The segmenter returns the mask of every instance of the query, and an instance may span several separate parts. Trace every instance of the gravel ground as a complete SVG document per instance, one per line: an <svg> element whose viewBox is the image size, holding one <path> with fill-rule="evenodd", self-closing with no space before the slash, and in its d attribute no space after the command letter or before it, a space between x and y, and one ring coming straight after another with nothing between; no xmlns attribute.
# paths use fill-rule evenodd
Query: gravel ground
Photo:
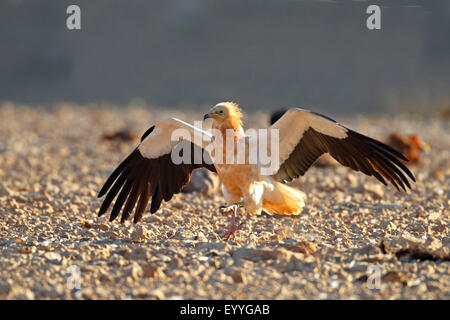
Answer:
<svg viewBox="0 0 450 320"><path fill-rule="evenodd" d="M82 107L63 105L45 109L38 109L4 103L0 108L0 299L327 299L450 299L449 228L450 137L448 121L438 117L384 116L337 118L340 122L374 137L383 138L393 131L403 134L416 134L432 148L422 155L422 161L410 167L418 179L411 192L399 193L390 187L386 188L373 179L340 166L312 167L305 176L292 183L309 195L304 213L296 217L262 215L258 217L239 216L238 220L247 222L234 241L224 242L219 239L228 225L229 218L217 213L224 200L220 192L208 195L194 193L177 195L153 216L147 212L139 225L114 223L96 217L101 202L95 195L111 171L136 145L139 137L154 121L171 116L189 120L199 119L202 113L151 109L136 106L120 109L91 106ZM247 115L247 124L263 127L268 121L268 115L262 114ZM125 131L116 140L110 137L117 131ZM380 281L373 280L378 273Z"/></svg>

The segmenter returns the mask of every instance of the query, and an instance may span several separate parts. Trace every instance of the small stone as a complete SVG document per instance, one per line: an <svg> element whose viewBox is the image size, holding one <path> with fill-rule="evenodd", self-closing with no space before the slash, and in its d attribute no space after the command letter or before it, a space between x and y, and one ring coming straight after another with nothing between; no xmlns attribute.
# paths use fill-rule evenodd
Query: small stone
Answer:
<svg viewBox="0 0 450 320"><path fill-rule="evenodd" d="M148 292L148 296L151 297L161 300L165 299L165 295L163 291L162 290L158 288L159 289L150 290L152 291Z"/></svg>
<svg viewBox="0 0 450 320"><path fill-rule="evenodd" d="M126 271L130 277L134 280L136 280L140 279L143 275L143 270L141 266L136 263L133 263L131 266L126 269Z"/></svg>
<svg viewBox="0 0 450 320"><path fill-rule="evenodd" d="M267 260L274 259L283 258L288 259L293 254L288 251L283 249L270 250L268 249L256 249L244 248L240 248L233 252L232 257L235 259L245 259L253 261Z"/></svg>
<svg viewBox="0 0 450 320"><path fill-rule="evenodd" d="M148 253L146 249L142 247L139 247L132 250L133 251L128 251L123 254L124 258L135 261L136 260L146 260L148 256Z"/></svg>
<svg viewBox="0 0 450 320"><path fill-rule="evenodd" d="M435 170L431 172L431 176L439 180L444 180L445 176L445 174L440 168L436 168Z"/></svg>
<svg viewBox="0 0 450 320"><path fill-rule="evenodd" d="M350 228L353 232L357 234L361 234L362 232L362 230L358 224L354 223L353 222L350 226Z"/></svg>
<svg viewBox="0 0 450 320"><path fill-rule="evenodd" d="M50 263L54 263L57 264L61 262L62 258L60 254L53 252L46 252L44 255L44 256Z"/></svg>
<svg viewBox="0 0 450 320"><path fill-rule="evenodd" d="M99 280L102 282L112 282L112 278L108 275L106 274L102 274L99 276Z"/></svg>
<svg viewBox="0 0 450 320"><path fill-rule="evenodd" d="M246 278L244 274L241 270L234 270L232 274L232 278L235 283L237 283L246 284L247 282Z"/></svg>
<svg viewBox="0 0 450 320"><path fill-rule="evenodd" d="M107 231L109 230L109 226L105 224L95 224L92 226L96 229L102 230L103 231Z"/></svg>
<svg viewBox="0 0 450 320"><path fill-rule="evenodd" d="M131 235L132 242L141 242L144 240L149 238L149 233L147 229L142 225L139 225L133 232Z"/></svg>
<svg viewBox="0 0 450 320"><path fill-rule="evenodd" d="M156 267L151 264L148 264L144 266L143 271L143 277L147 278L151 278L153 279L158 278L162 278L163 276L163 272L159 269L161 268Z"/></svg>
<svg viewBox="0 0 450 320"><path fill-rule="evenodd" d="M92 228L92 226L91 222L87 221L89 220L85 220L83 221L82 221L81 225L83 226L81 227L88 228Z"/></svg>
<svg viewBox="0 0 450 320"><path fill-rule="evenodd" d="M11 193L4 185L0 183L0 197L6 196L10 196L11 194Z"/></svg>
<svg viewBox="0 0 450 320"><path fill-rule="evenodd" d="M0 283L0 295L2 295L7 296L11 290L12 287L11 286L8 282L3 282L5 283Z"/></svg>
<svg viewBox="0 0 450 320"><path fill-rule="evenodd" d="M428 219L432 220L436 220L440 218L441 216L440 212L434 211L435 212L431 212L428 216Z"/></svg>
<svg viewBox="0 0 450 320"><path fill-rule="evenodd" d="M429 246L431 250L435 250L439 249L443 247L442 243L443 242L437 239L433 239L429 244Z"/></svg>
<svg viewBox="0 0 450 320"><path fill-rule="evenodd" d="M185 207L185 204L181 202L177 202L177 203L172 204L172 208L173 207L177 209L181 209Z"/></svg>
<svg viewBox="0 0 450 320"><path fill-rule="evenodd" d="M400 282L406 284L408 277L406 274L401 274L396 271L392 271L387 273L381 277L381 281L392 282Z"/></svg>
<svg viewBox="0 0 450 320"><path fill-rule="evenodd" d="M170 264L169 262L170 267L175 268L181 268L184 264L182 260L183 259L177 258L173 258L170 262Z"/></svg>
<svg viewBox="0 0 450 320"><path fill-rule="evenodd" d="M384 186L381 184L365 184L364 186L364 190L369 192L375 195L378 199L382 199L384 195Z"/></svg>
<svg viewBox="0 0 450 320"><path fill-rule="evenodd" d="M81 294L83 298L91 300L94 299L94 292L92 288L84 288L81 290Z"/></svg>
<svg viewBox="0 0 450 320"><path fill-rule="evenodd" d="M302 242L294 244L291 245L287 247L287 249L295 252L307 254L311 254L315 252L317 250L316 245L313 244L313 243L306 241L302 241Z"/></svg>
<svg viewBox="0 0 450 320"><path fill-rule="evenodd" d="M35 299L35 295L34 294L30 289L26 288L13 287L9 294L9 297L13 298L11 299L24 300L33 300Z"/></svg>
<svg viewBox="0 0 450 320"><path fill-rule="evenodd" d="M25 254L29 254L35 251L35 248L33 247L20 247L16 250L20 253Z"/></svg>
<svg viewBox="0 0 450 320"><path fill-rule="evenodd" d="M195 237L194 239L197 241L207 241L207 240L205 236L202 232L199 232Z"/></svg>
<svg viewBox="0 0 450 320"><path fill-rule="evenodd" d="M183 188L182 192L186 193L199 192L205 195L211 194L217 191L219 187L220 182L218 176L214 173L205 168L201 168L196 170L192 172L191 178L188 184Z"/></svg>
<svg viewBox="0 0 450 320"><path fill-rule="evenodd" d="M358 184L358 180L355 174L354 174L351 173L346 176L346 180L350 183L351 187L356 187Z"/></svg>

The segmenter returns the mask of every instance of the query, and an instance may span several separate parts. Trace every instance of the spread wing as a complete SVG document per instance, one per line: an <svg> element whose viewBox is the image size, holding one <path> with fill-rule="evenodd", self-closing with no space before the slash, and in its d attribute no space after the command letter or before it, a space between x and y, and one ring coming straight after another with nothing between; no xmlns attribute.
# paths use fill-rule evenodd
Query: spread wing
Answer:
<svg viewBox="0 0 450 320"><path fill-rule="evenodd" d="M177 119L170 119L159 123L147 130L142 137L139 145L112 173L103 186L98 195L99 198L107 194L98 213L99 217L107 211L115 198L109 221L114 221L122 209L121 223L127 220L135 207L134 223L139 222L151 198L151 213L155 213L160 207L162 200L169 201L173 195L180 192L185 185L189 182L191 173L195 168L206 167L213 172L215 169L209 156L200 146L186 139L180 141L172 141L172 134L176 129L184 128L191 132L195 128ZM176 164L172 159L172 151L184 160L186 155L188 160ZM195 154L203 156L193 158ZM187 151L191 154L183 154Z"/></svg>
<svg viewBox="0 0 450 320"><path fill-rule="evenodd" d="M316 113L300 109L291 109L269 128L274 129L279 129L279 144L280 166L278 170L273 176L279 181L290 181L305 173L314 162L324 153L328 153L340 163L355 170L376 178L385 185L387 179L398 190L402 189L406 191L405 184L409 189L411 187L406 175L415 181L414 176L401 160L408 161L405 156L391 147L381 142L351 130L341 125L329 118Z"/></svg>

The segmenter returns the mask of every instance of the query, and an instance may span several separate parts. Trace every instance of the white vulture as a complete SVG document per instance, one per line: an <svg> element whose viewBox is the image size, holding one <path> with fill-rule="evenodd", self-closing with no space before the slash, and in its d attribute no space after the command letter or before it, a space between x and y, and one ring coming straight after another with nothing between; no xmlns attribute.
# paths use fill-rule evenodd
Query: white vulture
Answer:
<svg viewBox="0 0 450 320"><path fill-rule="evenodd" d="M303 209L306 197L304 193L285 184L286 182L303 175L322 154L328 153L341 164L375 178L386 185L386 179L398 190L411 188L408 177L415 182L413 174L401 161L407 161L405 156L391 147L381 142L354 131L325 116L298 108L290 109L277 121L271 126L265 136L259 133L252 136L244 134L241 120L242 114L237 104L230 102L222 102L213 107L203 118L212 120L212 133L201 129L174 118L158 122L144 133L138 146L112 173L100 191L98 197L106 196L98 212L99 216L105 214L115 198L110 217L111 222L122 212L121 222L127 220L135 209L134 222L139 222L151 198L150 212L155 213L159 208L163 200L168 201L188 183L192 170L203 167L217 173L222 183L222 189L228 207L221 209L222 213L232 213L232 223L224 238L228 239L242 226L235 223L235 215L238 207L243 207L248 214L260 214L263 210L269 214L299 214ZM260 152L261 144L252 143L252 139L269 139L276 136L276 165L270 174L263 173L260 157L252 161L249 154ZM237 145L245 147L244 162L226 161L229 159L239 157L238 152L242 151ZM188 133L181 138L174 139L173 134L179 128ZM184 157L181 163L173 160L173 154ZM274 146L266 144L269 153L275 152ZM214 152L205 147L205 141L209 142Z"/></svg>

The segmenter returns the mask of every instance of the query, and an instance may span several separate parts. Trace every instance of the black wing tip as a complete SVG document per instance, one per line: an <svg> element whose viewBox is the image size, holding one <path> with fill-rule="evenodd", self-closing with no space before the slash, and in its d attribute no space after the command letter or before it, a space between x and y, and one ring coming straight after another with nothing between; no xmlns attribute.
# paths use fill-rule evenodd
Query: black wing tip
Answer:
<svg viewBox="0 0 450 320"><path fill-rule="evenodd" d="M352 130L349 130L350 133L361 137L369 142L376 150L381 151L387 156L392 159L386 161L391 162L393 166L398 166L413 182L417 182L415 177L406 165L404 165L401 161L409 162L409 159L401 152L395 148L385 143L375 139L369 137L359 133ZM406 185L411 190L411 186L406 176L405 178L402 173L400 178ZM407 191L402 182L401 186L404 191ZM400 188L393 184L396 189L401 192Z"/></svg>
<svg viewBox="0 0 450 320"><path fill-rule="evenodd" d="M147 130L145 132L141 137L140 141L143 142L143 141L147 136L151 134L155 127L154 125Z"/></svg>
<svg viewBox="0 0 450 320"><path fill-rule="evenodd" d="M398 150L399 155L400 156L398 157L404 161L408 162L410 161L404 154L399 151ZM396 150L395 148L394 150Z"/></svg>

